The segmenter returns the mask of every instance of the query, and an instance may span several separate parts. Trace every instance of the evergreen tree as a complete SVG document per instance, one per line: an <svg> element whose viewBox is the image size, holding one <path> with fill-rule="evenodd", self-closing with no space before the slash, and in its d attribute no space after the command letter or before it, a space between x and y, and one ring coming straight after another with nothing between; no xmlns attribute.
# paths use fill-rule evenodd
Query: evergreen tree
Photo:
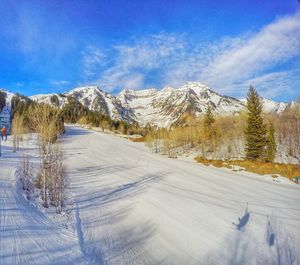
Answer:
<svg viewBox="0 0 300 265"><path fill-rule="evenodd" d="M55 107L59 107L59 99L57 95L52 95L50 99L51 104L55 106Z"/></svg>
<svg viewBox="0 0 300 265"><path fill-rule="evenodd" d="M5 92L0 90L0 111L1 113L3 109L6 105L6 94Z"/></svg>
<svg viewBox="0 0 300 265"><path fill-rule="evenodd" d="M250 160L262 160L264 156L266 143L266 127L263 121L262 114L262 103L256 90L251 86L250 87L247 97L247 107L248 111L247 126L245 130L246 146L245 150L246 152L246 158Z"/></svg>
<svg viewBox="0 0 300 265"><path fill-rule="evenodd" d="M213 125L215 121L212 111L211 106L208 106L207 110L206 111L204 120L204 124L206 128L212 128L212 124Z"/></svg>
<svg viewBox="0 0 300 265"><path fill-rule="evenodd" d="M217 131L215 125L214 127L215 119L213 115L211 106L208 106L208 107L205 114L204 120L204 124L205 134L209 142L213 152L215 152L216 148L216 143Z"/></svg>
<svg viewBox="0 0 300 265"><path fill-rule="evenodd" d="M275 158L276 152L276 146L275 135L275 131L274 127L272 123L270 123L270 126L268 131L267 142L267 158L266 158L268 162L273 162Z"/></svg>

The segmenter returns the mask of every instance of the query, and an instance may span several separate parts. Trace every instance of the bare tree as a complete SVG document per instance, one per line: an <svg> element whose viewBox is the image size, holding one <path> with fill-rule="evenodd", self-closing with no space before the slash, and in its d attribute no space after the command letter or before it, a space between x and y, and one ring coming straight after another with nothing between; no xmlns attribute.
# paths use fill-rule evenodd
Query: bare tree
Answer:
<svg viewBox="0 0 300 265"><path fill-rule="evenodd" d="M26 131L24 125L24 118L22 115L16 114L12 122L12 127L13 145L13 151L15 152L20 149L19 148L20 141L22 140L22 133L23 135Z"/></svg>
<svg viewBox="0 0 300 265"><path fill-rule="evenodd" d="M28 154L24 154L20 170L20 178L22 185L23 190L25 190L27 198L29 197L32 192L34 188L33 179L33 170L32 165L30 162L29 156Z"/></svg>
<svg viewBox="0 0 300 265"><path fill-rule="evenodd" d="M29 110L30 115L29 118L30 127L35 130L38 134L39 139L38 140L41 160L39 173L36 181L36 185L42 188L42 198L44 207L49 207L49 204L58 207L58 212L61 212L63 197L63 190L64 182L63 177L64 179L62 160L63 160L62 153L56 142L59 134L63 133L63 128L60 117L60 111L48 105L34 105Z"/></svg>
<svg viewBox="0 0 300 265"><path fill-rule="evenodd" d="M51 159L52 159L50 173L51 171L51 176L49 179L49 197L50 203L51 205L56 207L56 211L59 213L62 211L64 200L65 178L64 180L64 169L62 161L63 161L63 153L59 146L55 143L54 147Z"/></svg>

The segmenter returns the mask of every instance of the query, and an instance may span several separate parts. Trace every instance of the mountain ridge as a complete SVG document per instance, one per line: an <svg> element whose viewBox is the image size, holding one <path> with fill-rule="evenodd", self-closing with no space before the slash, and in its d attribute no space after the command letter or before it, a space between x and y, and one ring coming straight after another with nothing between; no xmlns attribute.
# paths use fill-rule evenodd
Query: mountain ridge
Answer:
<svg viewBox="0 0 300 265"><path fill-rule="evenodd" d="M190 113L198 117L205 112L209 105L216 115L225 115L238 113L246 108L246 99L239 99L225 95L221 95L202 83L196 82L189 82L180 87L174 88L169 86L161 89L152 88L140 90L136 90L125 88L116 95L106 92L97 86L87 86L77 87L63 93L41 94L30 96L29 98L37 102L50 104L53 105L51 98L55 96L58 98L58 106L61 107L66 103L69 96L75 97L80 103L91 110L96 111L118 120L123 120L131 123L136 122L142 126L153 125L160 127L169 127L176 123L184 113ZM264 111L269 113L280 114L294 103L276 102L270 99L262 98ZM12 93L9 92L10 101Z"/></svg>

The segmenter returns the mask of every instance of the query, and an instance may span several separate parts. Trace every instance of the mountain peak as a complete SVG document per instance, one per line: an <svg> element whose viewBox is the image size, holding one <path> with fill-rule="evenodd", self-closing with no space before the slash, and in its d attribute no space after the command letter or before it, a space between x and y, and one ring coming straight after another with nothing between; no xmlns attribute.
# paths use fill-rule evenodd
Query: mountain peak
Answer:
<svg viewBox="0 0 300 265"><path fill-rule="evenodd" d="M102 91L98 86L80 86L82 87L77 87L65 93L66 94L72 94L77 92L82 93L90 93L94 92L98 93L96 92L104 93L103 89Z"/></svg>
<svg viewBox="0 0 300 265"><path fill-rule="evenodd" d="M164 87L161 91L167 92L175 90L174 89L174 88L170 86L165 86L167 87Z"/></svg>
<svg viewBox="0 0 300 265"><path fill-rule="evenodd" d="M125 89L121 91L118 95L118 97L126 96L127 97L142 97L153 96L154 94L158 92L158 91L156 88L152 88L140 90L132 90L134 89L125 88Z"/></svg>
<svg viewBox="0 0 300 265"><path fill-rule="evenodd" d="M133 95L134 94L134 90L127 88L123 89L120 93L119 91L118 97L119 96L125 95L123 96L129 95Z"/></svg>
<svg viewBox="0 0 300 265"><path fill-rule="evenodd" d="M177 90L191 90L196 93L195 94L199 95L203 95L208 96L212 93L217 94L219 94L212 90L207 86L199 82L189 82L184 85L178 88Z"/></svg>
<svg viewBox="0 0 300 265"><path fill-rule="evenodd" d="M188 82L184 85L180 87L183 88L196 88L205 90L210 89L209 87L199 82L190 82L192 81Z"/></svg>

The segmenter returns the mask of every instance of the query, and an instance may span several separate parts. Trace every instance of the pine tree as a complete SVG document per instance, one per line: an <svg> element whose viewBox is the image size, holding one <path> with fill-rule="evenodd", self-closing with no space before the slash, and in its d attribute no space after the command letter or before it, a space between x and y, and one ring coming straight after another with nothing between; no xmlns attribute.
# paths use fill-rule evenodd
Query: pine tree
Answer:
<svg viewBox="0 0 300 265"><path fill-rule="evenodd" d="M215 153L216 147L216 137L217 133L216 128L214 125L215 121L215 119L212 112L211 106L208 106L208 107L205 114L204 121L204 127L206 136L210 143L212 149Z"/></svg>
<svg viewBox="0 0 300 265"><path fill-rule="evenodd" d="M53 106L58 107L59 107L59 100L58 96L54 94L54 95L51 96L50 101Z"/></svg>
<svg viewBox="0 0 300 265"><path fill-rule="evenodd" d="M6 94L5 92L0 90L0 111L1 113L3 109L6 105Z"/></svg>
<svg viewBox="0 0 300 265"><path fill-rule="evenodd" d="M247 107L248 111L247 126L245 130L246 146L245 150L246 152L246 158L250 160L262 160L264 156L265 152L266 142L266 127L263 121L262 114L262 103L256 90L251 86L250 87L247 97Z"/></svg>
<svg viewBox="0 0 300 265"><path fill-rule="evenodd" d="M208 106L208 107L205 114L204 123L205 127L210 128L211 128L213 124L215 121L212 111L211 106Z"/></svg>
<svg viewBox="0 0 300 265"><path fill-rule="evenodd" d="M267 142L267 156L266 158L268 162L273 162L275 158L276 152L276 146L275 135L275 131L274 127L272 123L270 123L270 126L268 131Z"/></svg>

